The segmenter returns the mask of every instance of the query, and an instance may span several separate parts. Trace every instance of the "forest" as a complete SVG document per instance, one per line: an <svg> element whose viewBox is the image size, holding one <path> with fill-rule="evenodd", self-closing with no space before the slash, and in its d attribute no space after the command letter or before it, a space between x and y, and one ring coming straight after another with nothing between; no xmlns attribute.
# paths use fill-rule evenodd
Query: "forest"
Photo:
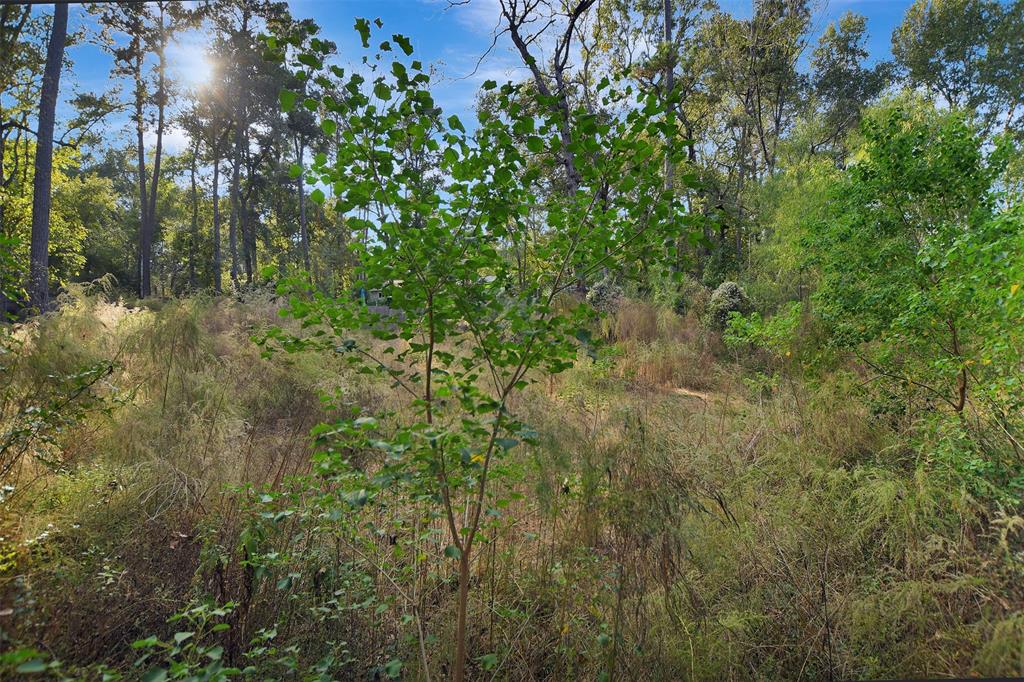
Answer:
<svg viewBox="0 0 1024 682"><path fill-rule="evenodd" d="M1024 678L1024 0L468 0L313 2L306 0L120 0L47 4L0 0L0 680L606 680L806 680Z"/></svg>

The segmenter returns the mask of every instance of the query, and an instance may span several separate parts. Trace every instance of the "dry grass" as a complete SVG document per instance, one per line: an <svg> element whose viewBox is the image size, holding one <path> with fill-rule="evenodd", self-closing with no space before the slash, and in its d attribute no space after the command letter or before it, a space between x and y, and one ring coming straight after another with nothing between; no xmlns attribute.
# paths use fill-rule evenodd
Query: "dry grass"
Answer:
<svg viewBox="0 0 1024 682"><path fill-rule="evenodd" d="M1021 671L1024 523L1013 513L994 515L883 421L874 418L857 385L841 368L814 386L790 376L754 399L742 386L746 371L724 359L719 340L691 320L640 302L626 302L604 328L610 345L555 380L538 384L514 401L513 409L540 432L540 445L516 448L500 466L494 506L475 558L470 637L474 675L482 679L804 679L1016 674ZM377 412L405 408L383 385L348 374L336 359L312 354L262 360L248 337L276 317L274 301L246 304L216 301L166 304L157 312L85 307L49 321L48 336L31 347L36 374L67 352L79 359L110 351L121 352L116 410L76 427L61 443L74 456L70 471L48 475L31 497L6 508L5 537L14 538L14 559L0 553L0 594L17 616L4 629L71 662L128 664L132 639L169 630L164 620L195 597L238 602L223 642L228 660L241 663L246 642L267 626L313 661L327 652L339 658L333 674L345 678L374 676L391 657L403 660L403 677L419 679L421 667L414 613L419 613L434 679L444 679L453 627L454 563L444 556L446 529L430 500L390 492L366 507L318 506L337 483L307 476L310 426L330 417L317 398L324 391ZM374 453L352 453L370 468ZM483 656L494 653L493 670L484 670Z"/></svg>

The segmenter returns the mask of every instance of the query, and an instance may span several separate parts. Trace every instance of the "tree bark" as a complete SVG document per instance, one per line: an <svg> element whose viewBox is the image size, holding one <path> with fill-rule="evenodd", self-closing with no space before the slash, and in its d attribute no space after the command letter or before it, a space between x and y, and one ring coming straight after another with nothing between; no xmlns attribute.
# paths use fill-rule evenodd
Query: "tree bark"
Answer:
<svg viewBox="0 0 1024 682"><path fill-rule="evenodd" d="M38 131L33 182L33 198L29 284L30 305L41 311L47 307L49 300L48 250L49 246L53 152L53 136L57 100L67 32L68 8L67 4L56 4L47 52L39 109Z"/></svg>
<svg viewBox="0 0 1024 682"><path fill-rule="evenodd" d="M455 682L463 682L465 675L467 648L467 619L470 577L470 559L468 551L464 550L459 561L459 583L457 613L456 650L454 677Z"/></svg>
<svg viewBox="0 0 1024 682"><path fill-rule="evenodd" d="M240 230L242 238L243 248L243 263L245 272L246 282L251 285L253 279L253 275L256 265L256 244L255 225L251 224L249 210L250 206L248 192L240 193Z"/></svg>
<svg viewBox="0 0 1024 682"><path fill-rule="evenodd" d="M230 199L231 209L229 221L229 245L231 260L230 275L233 286L238 288L238 276L239 270L238 265L237 230L239 215L239 195L240 157L239 153L240 137L236 128L234 156L232 164L232 175L230 193Z"/></svg>
<svg viewBox="0 0 1024 682"><path fill-rule="evenodd" d="M145 256L144 244L149 222L147 182L145 156L144 87L142 75L141 22L136 19L133 47L135 51L134 74L136 80L135 89L135 113L139 196L140 223L139 228L139 247L137 255L137 261L139 280L139 297L147 296L150 282L149 263Z"/></svg>
<svg viewBox="0 0 1024 682"><path fill-rule="evenodd" d="M307 273L311 273L311 264L308 233L308 224L305 204L304 183L304 179L301 174L296 180L297 184L298 195L300 214L300 237L304 266ZM298 157L297 162L302 165L304 154L304 145L298 141Z"/></svg>
<svg viewBox="0 0 1024 682"><path fill-rule="evenodd" d="M162 156L162 141L165 125L165 113L167 97L166 88L166 58L167 32L164 22L164 5L160 3L158 63L158 82L156 95L157 107L157 124L153 173L150 183L146 226L143 231L141 247L142 255L142 278L139 294L144 297L151 295L152 248L158 225L156 206Z"/></svg>
<svg viewBox="0 0 1024 682"><path fill-rule="evenodd" d="M665 107L666 115L671 109L671 98L674 88L674 70L675 66L673 56L673 7L672 0L664 0L664 38L666 53L665 86ZM673 189L673 167L670 157L666 153L665 164L665 186L670 193ZM671 146L672 140L666 140L667 146Z"/></svg>
<svg viewBox="0 0 1024 682"><path fill-rule="evenodd" d="M214 289L217 294L222 293L222 267L221 244L221 230L219 206L219 173L221 160L218 149L214 159L212 192L213 208L213 281Z"/></svg>
<svg viewBox="0 0 1024 682"><path fill-rule="evenodd" d="M197 288L196 265L196 249L198 238L198 197L196 177L197 167L197 159L200 143L197 134L192 151L190 169L191 201L192 205L191 226L189 245L189 288L193 293Z"/></svg>

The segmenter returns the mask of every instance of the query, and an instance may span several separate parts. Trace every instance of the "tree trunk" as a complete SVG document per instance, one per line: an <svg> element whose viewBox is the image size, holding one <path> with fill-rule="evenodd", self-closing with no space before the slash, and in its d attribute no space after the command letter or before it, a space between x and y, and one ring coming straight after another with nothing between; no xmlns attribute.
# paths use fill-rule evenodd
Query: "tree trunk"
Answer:
<svg viewBox="0 0 1024 682"><path fill-rule="evenodd" d="M464 682L467 650L466 641L466 634L469 588L470 582L470 562L469 547L467 546L460 557L459 562L459 574L457 614L456 649L456 655L454 663L454 674L453 679L457 682Z"/></svg>
<svg viewBox="0 0 1024 682"><path fill-rule="evenodd" d="M311 270L311 266L308 231L307 218L305 205L304 184L304 178L301 174L297 180L300 215L300 238L304 265L307 275ZM298 144L298 156L297 163L302 166L304 154L304 146L300 141Z"/></svg>
<svg viewBox="0 0 1024 682"><path fill-rule="evenodd" d="M146 226L143 232L142 246L143 278L140 289L141 297L151 296L152 249L158 225L156 206L162 155L162 141L165 125L165 113L167 96L166 89L166 51L167 35L164 23L163 5L160 4L160 46L158 50L158 82L156 96L158 110L153 174L150 183Z"/></svg>
<svg viewBox="0 0 1024 682"><path fill-rule="evenodd" d="M221 245L221 231L219 205L219 180L220 160L219 152L215 154L212 190L213 198L213 279L214 291L218 294L222 293L222 268Z"/></svg>
<svg viewBox="0 0 1024 682"><path fill-rule="evenodd" d="M241 219L240 212L240 167L242 160L243 130L248 126L243 122L244 112L244 101L240 83L235 82L234 87L235 92L233 160L231 188L231 212L229 224L229 241L231 256L231 266L230 273L233 286L237 290L239 269L238 256L238 230ZM242 3L242 14L241 35L247 35L250 14L249 3Z"/></svg>
<svg viewBox="0 0 1024 682"><path fill-rule="evenodd" d="M196 178L197 167L197 157L199 149L199 139L197 134L191 157L190 174L192 212L191 219L191 227L189 245L189 285L191 292L195 292L197 288L196 267L196 249L198 238L198 198Z"/></svg>
<svg viewBox="0 0 1024 682"><path fill-rule="evenodd" d="M45 309L49 301L48 253L51 205L53 137L57 99L67 32L68 8L67 4L56 4L47 52L39 109L38 130L34 172L29 285L30 305L41 311Z"/></svg>
<svg viewBox="0 0 1024 682"><path fill-rule="evenodd" d="M240 193L240 222L241 234L243 241L243 262L247 284L251 284L253 280L253 275L256 265L256 243L255 226L250 221L249 202L248 193Z"/></svg>
<svg viewBox="0 0 1024 682"><path fill-rule="evenodd" d="M144 126L144 85L142 81L142 53L140 47L136 47L136 54L134 68L136 82L135 93L135 111L137 154L137 165L139 192L140 212L139 239L137 259L139 282L139 297L146 297L149 293L150 281L149 262L145 255L146 250L144 246L148 229L148 198L145 157ZM132 41L140 41L141 27L137 27L136 37Z"/></svg>
<svg viewBox="0 0 1024 682"><path fill-rule="evenodd" d="M237 234L239 214L239 188L240 162L238 145L240 141L236 130L235 148L232 169L232 176L230 192L231 196L230 200L231 208L229 223L229 245L231 260L230 274L233 287L238 288L238 261Z"/></svg>
<svg viewBox="0 0 1024 682"><path fill-rule="evenodd" d="M674 60L672 55L673 27L673 0L664 0L664 38L667 54L667 60L665 72L665 110L666 116L671 109L670 99L674 88ZM665 174L665 186L670 193L673 188L673 168L670 156L666 154L664 170ZM667 144L670 150L672 141L668 139Z"/></svg>

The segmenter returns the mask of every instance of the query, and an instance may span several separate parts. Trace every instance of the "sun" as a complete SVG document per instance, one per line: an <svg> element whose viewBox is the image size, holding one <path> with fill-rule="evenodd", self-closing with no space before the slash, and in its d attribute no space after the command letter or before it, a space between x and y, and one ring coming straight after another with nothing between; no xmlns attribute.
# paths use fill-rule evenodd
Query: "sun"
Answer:
<svg viewBox="0 0 1024 682"><path fill-rule="evenodd" d="M192 65L193 71L192 80L197 84L205 84L211 82L216 72L216 63L207 53L203 53Z"/></svg>
<svg viewBox="0 0 1024 682"><path fill-rule="evenodd" d="M215 62L209 54L199 46L194 44L178 45L177 49L169 50L169 64L173 77L179 82L187 87L198 87L211 82L214 78L217 70Z"/></svg>

